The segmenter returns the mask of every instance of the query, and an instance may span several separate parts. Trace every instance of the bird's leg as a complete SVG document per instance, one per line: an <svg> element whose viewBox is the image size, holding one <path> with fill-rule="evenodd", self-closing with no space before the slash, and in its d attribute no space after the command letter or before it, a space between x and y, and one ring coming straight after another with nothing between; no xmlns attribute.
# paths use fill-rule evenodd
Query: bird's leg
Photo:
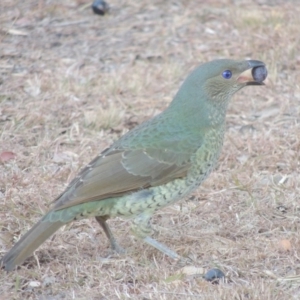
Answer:
<svg viewBox="0 0 300 300"><path fill-rule="evenodd" d="M169 248L165 245L152 238L148 236L146 236L143 240L150 245L154 247L166 255L175 260L177 260L181 259L181 256L180 256L174 251Z"/></svg>
<svg viewBox="0 0 300 300"><path fill-rule="evenodd" d="M175 260L180 260L181 258L182 257L165 245L157 241L149 236L152 230L150 222L151 216L145 214L141 214L135 218L132 224L132 231L136 237L140 238L141 239L150 245L154 247L166 255Z"/></svg>
<svg viewBox="0 0 300 300"><path fill-rule="evenodd" d="M124 254L126 252L117 242L110 228L106 222L106 220L109 218L98 216L95 217L97 221L103 229L106 235L110 242L111 246L113 250L120 254Z"/></svg>

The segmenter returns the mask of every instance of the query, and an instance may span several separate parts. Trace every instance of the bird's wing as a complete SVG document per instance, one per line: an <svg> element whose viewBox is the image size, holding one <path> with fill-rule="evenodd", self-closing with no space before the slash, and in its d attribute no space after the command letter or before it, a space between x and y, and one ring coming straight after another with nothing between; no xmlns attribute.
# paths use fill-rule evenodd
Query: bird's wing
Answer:
<svg viewBox="0 0 300 300"><path fill-rule="evenodd" d="M190 166L190 161L191 153L182 153L164 149L155 149L149 148L147 149L137 149L133 150L123 149L109 149L96 158L80 172L76 178L71 182L65 191L55 200L54 209L58 210L84 203L124 195L141 189L166 183L174 179L185 176Z"/></svg>
<svg viewBox="0 0 300 300"><path fill-rule="evenodd" d="M163 184L175 179L185 177L191 165L190 159L193 153L199 148L203 141L203 132L196 129L192 125L184 126L174 114L168 117L168 111L167 111L138 126L126 134L113 144L111 147L104 151L82 170L78 175L69 185L65 191L56 199L53 209L58 210L80 204L114 197L118 197L146 188Z"/></svg>

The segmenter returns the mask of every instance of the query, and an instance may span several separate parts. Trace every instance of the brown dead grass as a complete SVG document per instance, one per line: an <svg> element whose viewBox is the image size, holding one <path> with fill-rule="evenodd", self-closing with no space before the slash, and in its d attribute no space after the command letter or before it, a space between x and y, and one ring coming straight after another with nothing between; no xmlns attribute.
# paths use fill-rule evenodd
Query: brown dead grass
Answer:
<svg viewBox="0 0 300 300"><path fill-rule="evenodd" d="M268 86L261 88L247 88L236 95L229 109L226 140L218 168L190 199L168 208L156 215L153 221L160 233L158 239L183 255L189 255L196 261L190 269L181 268L153 248L131 238L128 221L110 220L119 243L129 251L125 257L110 253L107 240L94 220L86 220L67 225L37 251L36 256L19 269L8 274L2 271L0 277L1 299L273 299L299 299L300 271L300 204L299 200L300 182L299 154L300 148L300 70L300 10L295 1L234 1L180 1L109 1L111 8L109 15L102 17L93 14L84 1L19 1L17 5L8 0L2 0L0 4L0 151L11 151L18 155L16 159L0 165L0 221L1 225L0 240L2 254L46 212L51 201L61 192L77 171L119 136L137 124L163 110L170 101L187 73L200 62L222 57L259 59L265 61L269 70ZM219 267L226 275L226 281L216 286L206 282L200 276L211 267Z"/></svg>

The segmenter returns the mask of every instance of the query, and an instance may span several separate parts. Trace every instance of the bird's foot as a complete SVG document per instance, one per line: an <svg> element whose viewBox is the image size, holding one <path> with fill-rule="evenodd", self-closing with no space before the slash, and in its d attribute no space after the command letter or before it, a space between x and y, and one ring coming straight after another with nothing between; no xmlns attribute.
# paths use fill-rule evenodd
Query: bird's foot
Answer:
<svg viewBox="0 0 300 300"><path fill-rule="evenodd" d="M118 244L116 243L112 243L111 246L112 246L112 250L117 253L117 254L122 255L126 254L126 250Z"/></svg>
<svg viewBox="0 0 300 300"><path fill-rule="evenodd" d="M148 236L143 239L146 243L147 243L154 247L169 257L177 261L176 265L181 268L187 265L190 265L195 263L193 259L189 256L185 257L181 256L174 251L169 248L165 245L152 238Z"/></svg>
<svg viewBox="0 0 300 300"><path fill-rule="evenodd" d="M165 245L148 236L146 236L143 240L150 245L154 247L166 255L175 260L180 260L181 256L179 255L174 251L169 248Z"/></svg>
<svg viewBox="0 0 300 300"><path fill-rule="evenodd" d="M112 250L117 253L120 254L125 254L126 252L126 250L121 247L117 242L110 228L106 222L106 217L96 216L96 219L103 229L106 235L110 242Z"/></svg>
<svg viewBox="0 0 300 300"><path fill-rule="evenodd" d="M185 257L181 256L177 262L176 266L177 265L180 269L181 268L187 265L195 264L195 262L192 258L188 256L189 257Z"/></svg>

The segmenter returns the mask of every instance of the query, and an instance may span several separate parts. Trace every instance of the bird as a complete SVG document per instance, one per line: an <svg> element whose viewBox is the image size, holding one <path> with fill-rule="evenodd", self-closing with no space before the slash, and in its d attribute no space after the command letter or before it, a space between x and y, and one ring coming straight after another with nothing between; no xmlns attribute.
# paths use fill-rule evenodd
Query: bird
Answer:
<svg viewBox="0 0 300 300"><path fill-rule="evenodd" d="M51 208L2 258L0 262L1 267L9 271L20 265L43 243L62 226L73 221L85 218L95 217L108 239L113 250L121 254L125 250L118 244L106 220L111 218L118 217L131 219L131 230L134 236L159 250L167 256L177 261L182 257L171 249L151 237L151 218L155 212L187 196L200 186L215 167L219 158L222 148L225 131L226 114L229 101L235 93L245 86L258 85L263 85L267 75L267 69L264 62L257 60L244 60L219 59L203 63L196 67L185 80L169 105L164 111L134 128L126 133L84 167L59 196L54 200Z"/></svg>

